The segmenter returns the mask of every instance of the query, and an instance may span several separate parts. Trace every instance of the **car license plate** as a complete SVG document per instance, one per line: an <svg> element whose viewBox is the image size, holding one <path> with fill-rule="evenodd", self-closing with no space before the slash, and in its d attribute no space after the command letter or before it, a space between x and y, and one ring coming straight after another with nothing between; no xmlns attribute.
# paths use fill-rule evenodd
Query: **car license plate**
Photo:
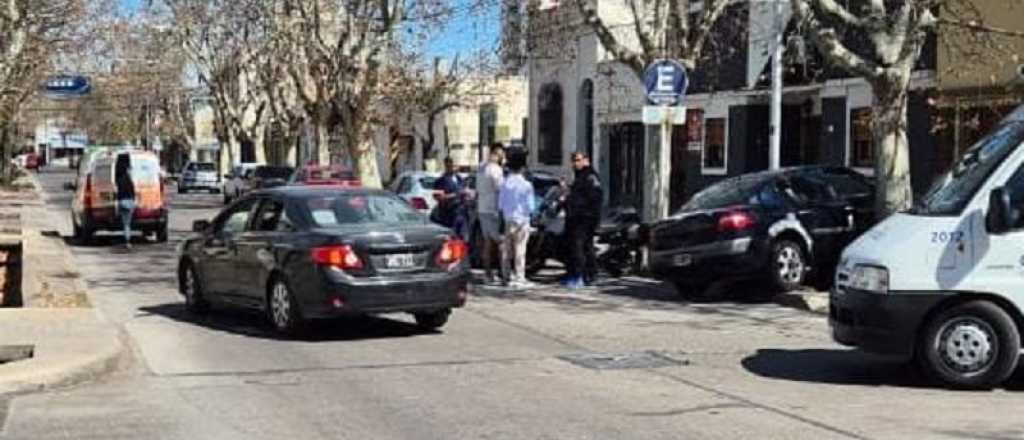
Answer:
<svg viewBox="0 0 1024 440"><path fill-rule="evenodd" d="M415 266L415 259L413 254L394 254L390 255L387 255L385 259L385 265L391 269L400 269L411 268Z"/></svg>
<svg viewBox="0 0 1024 440"><path fill-rule="evenodd" d="M674 261L675 265L680 266L689 266L692 262L692 256L689 254L679 254L674 257Z"/></svg>

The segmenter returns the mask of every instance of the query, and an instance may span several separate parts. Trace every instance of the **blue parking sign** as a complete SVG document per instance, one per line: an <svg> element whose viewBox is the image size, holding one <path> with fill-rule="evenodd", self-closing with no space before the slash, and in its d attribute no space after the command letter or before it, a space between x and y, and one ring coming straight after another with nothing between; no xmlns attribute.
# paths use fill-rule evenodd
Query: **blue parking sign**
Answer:
<svg viewBox="0 0 1024 440"><path fill-rule="evenodd" d="M644 71L644 82L646 95L649 102L654 105L669 106L681 105L688 85L688 79L685 68L679 63L673 60L662 59L651 63Z"/></svg>

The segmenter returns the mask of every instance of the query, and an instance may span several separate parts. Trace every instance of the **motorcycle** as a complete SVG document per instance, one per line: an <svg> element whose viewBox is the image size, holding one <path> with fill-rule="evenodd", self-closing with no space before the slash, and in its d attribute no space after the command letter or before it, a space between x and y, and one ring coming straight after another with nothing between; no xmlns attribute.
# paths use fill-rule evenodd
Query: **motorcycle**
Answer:
<svg viewBox="0 0 1024 440"><path fill-rule="evenodd" d="M601 223L596 234L599 250L596 257L598 266L611 276L617 278L630 273L635 274L641 272L642 267L641 249L647 229L641 224L639 215L634 207L617 207L610 210Z"/></svg>

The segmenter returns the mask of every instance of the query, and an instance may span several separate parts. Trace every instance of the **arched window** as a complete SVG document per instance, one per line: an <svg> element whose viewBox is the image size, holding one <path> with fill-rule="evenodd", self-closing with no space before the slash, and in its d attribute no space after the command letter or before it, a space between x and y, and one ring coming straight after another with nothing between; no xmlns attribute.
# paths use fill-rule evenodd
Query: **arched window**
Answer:
<svg viewBox="0 0 1024 440"><path fill-rule="evenodd" d="M578 120L578 139L576 148L586 153L588 157L593 158L594 142L594 91L593 82L589 79L585 79L581 86L579 98L581 116Z"/></svg>
<svg viewBox="0 0 1024 440"><path fill-rule="evenodd" d="M541 163L548 165L560 165L562 160L562 93L557 83L549 83L542 86L539 93L538 102L539 114L538 129L539 139L538 158Z"/></svg>

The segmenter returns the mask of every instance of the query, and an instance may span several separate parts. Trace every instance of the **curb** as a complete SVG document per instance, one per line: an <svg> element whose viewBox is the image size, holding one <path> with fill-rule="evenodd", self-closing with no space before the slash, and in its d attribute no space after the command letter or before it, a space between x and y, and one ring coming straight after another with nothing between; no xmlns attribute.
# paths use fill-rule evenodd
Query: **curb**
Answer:
<svg viewBox="0 0 1024 440"><path fill-rule="evenodd" d="M829 311L829 298L827 293L821 292L814 292L798 291L787 293L779 294L773 297L772 301L779 305L806 311L821 315L828 315Z"/></svg>
<svg viewBox="0 0 1024 440"><path fill-rule="evenodd" d="M117 369L125 358L125 345L121 340L120 331L117 337L113 338L114 343L95 354L84 359L71 361L67 365L51 366L45 366L33 365L32 360L19 361L10 365L18 367L12 374L3 374L0 378L0 396L18 395L32 393L75 385L100 378Z"/></svg>

